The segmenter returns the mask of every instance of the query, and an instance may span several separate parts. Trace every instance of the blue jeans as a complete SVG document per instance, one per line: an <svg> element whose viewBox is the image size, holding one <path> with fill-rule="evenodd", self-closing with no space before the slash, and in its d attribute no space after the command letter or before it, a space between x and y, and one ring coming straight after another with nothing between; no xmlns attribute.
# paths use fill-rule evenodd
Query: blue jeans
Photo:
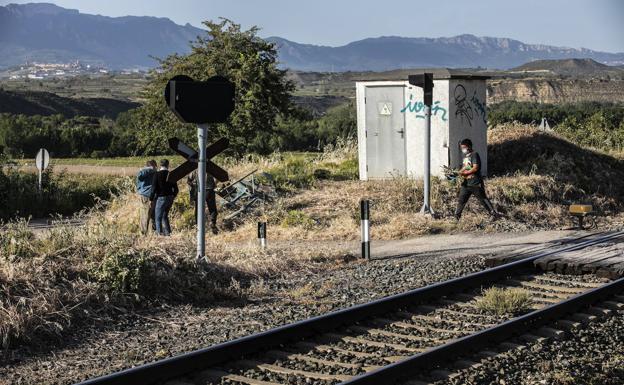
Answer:
<svg viewBox="0 0 624 385"><path fill-rule="evenodd" d="M167 236L171 234L171 229L169 219L169 212L172 206L174 200L174 196L162 196L157 198L155 208L155 215L156 233L159 235L163 235Z"/></svg>

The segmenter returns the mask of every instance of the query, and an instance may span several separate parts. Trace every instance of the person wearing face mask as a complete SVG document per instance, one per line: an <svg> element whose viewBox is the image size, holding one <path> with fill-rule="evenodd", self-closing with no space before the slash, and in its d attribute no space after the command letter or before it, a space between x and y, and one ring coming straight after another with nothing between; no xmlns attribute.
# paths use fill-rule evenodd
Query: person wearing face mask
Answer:
<svg viewBox="0 0 624 385"><path fill-rule="evenodd" d="M463 210L471 195L475 195L482 205L488 212L493 219L497 219L500 215L494 208L492 204L486 195L481 171L481 160L479 155L472 147L472 141L469 139L465 139L460 142L460 147L463 157L462 167L458 173L464 178L461 187L459 194L457 207L454 216L458 221L461 217Z"/></svg>

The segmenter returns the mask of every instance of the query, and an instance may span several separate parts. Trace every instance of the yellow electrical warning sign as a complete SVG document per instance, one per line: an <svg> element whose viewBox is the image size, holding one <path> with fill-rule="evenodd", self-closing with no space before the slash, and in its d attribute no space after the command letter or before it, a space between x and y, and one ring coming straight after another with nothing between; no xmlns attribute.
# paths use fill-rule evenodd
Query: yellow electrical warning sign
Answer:
<svg viewBox="0 0 624 385"><path fill-rule="evenodd" d="M379 104L380 108L380 115L392 115L392 103L386 102L384 102Z"/></svg>

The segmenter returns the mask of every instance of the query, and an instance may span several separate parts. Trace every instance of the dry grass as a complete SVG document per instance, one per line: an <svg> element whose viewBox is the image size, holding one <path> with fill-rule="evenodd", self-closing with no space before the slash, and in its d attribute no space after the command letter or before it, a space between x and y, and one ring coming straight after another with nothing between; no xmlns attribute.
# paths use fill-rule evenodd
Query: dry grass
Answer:
<svg viewBox="0 0 624 385"><path fill-rule="evenodd" d="M116 312L120 307L125 309L156 303L207 303L227 299L243 299L248 296L266 295L268 291L265 279L294 272L313 271L339 265L348 254L344 249L329 245L312 249L301 245L274 245L261 251L253 241L228 244L211 237L208 243L207 263L195 263L194 231L182 227L172 237L138 236L138 201L133 193L127 191L107 202L100 202L101 209L88 213L85 227L58 226L45 235L36 238L25 222L11 223L0 232L0 342L3 349L9 348L20 342L43 344L46 340L60 338L67 329L85 317L96 318ZM179 222L181 206L174 214Z"/></svg>
<svg viewBox="0 0 624 385"><path fill-rule="evenodd" d="M273 203L258 207L243 220L232 223L220 223L221 233L207 239L208 264L196 264L191 208L184 184L173 209L174 236L167 238L138 236L139 202L129 181L120 194L103 203L86 216L86 227L60 226L46 236L35 238L23 223L13 223L0 233L0 328L2 347L8 348L17 342L57 337L82 318L113 312L115 308L162 302L207 303L215 300L266 294L269 290L265 281L279 275L332 269L353 258L346 244L359 238L359 201L364 198L371 200L372 239L402 239L423 234L475 231L492 232L559 228L569 224L565 209L567 200L589 200L604 214L619 214L624 198L624 172L619 159L578 148L565 141L521 127L505 127L491 132L490 169L495 176L487 180L487 190L493 201L507 218L493 223L473 199L459 224L448 218L454 210L457 188L445 181L434 180L432 184L433 208L444 218L434 220L418 215L422 199L422 182L401 178L384 181L360 182L354 178L357 168L354 143L344 143L321 155L274 154L270 157L255 157L227 164L234 177L256 168L273 173L280 195ZM268 221L269 248L260 251L256 243L256 224L258 220ZM293 300L304 296L311 288L284 294ZM494 309L516 309L516 296L512 305L494 305ZM315 288L317 297L329 288ZM596 173L587 177L588 168Z"/></svg>
<svg viewBox="0 0 624 385"><path fill-rule="evenodd" d="M57 228L49 236L39 239L23 228L3 233L7 240L3 245L0 261L0 332L4 349L24 340L34 342L60 336L62 332L82 317L91 317L98 313L109 313L119 306L129 307L157 302L182 303L209 303L219 299L243 298L249 295L262 295L268 292L264 279L291 272L304 270L315 271L321 267L334 265L341 252L327 248L312 250L302 247L272 247L263 252L254 245L220 245L209 243L208 263L197 264L194 259L193 235L188 232L181 232L170 238L138 237L112 228L104 222L90 224L85 228Z"/></svg>
<svg viewBox="0 0 624 385"><path fill-rule="evenodd" d="M532 302L530 294L525 290L514 288L505 288L493 287L483 291L482 296L478 298L476 304L477 308L489 313L500 316L510 314L515 315L524 313L530 309Z"/></svg>
<svg viewBox="0 0 624 385"><path fill-rule="evenodd" d="M54 167L56 172L63 172L68 174L91 175L113 176L122 177L134 177L140 167L124 166L109 166L87 165L64 165L55 165ZM20 171L30 173L39 173L36 167L32 165L28 165L20 167Z"/></svg>
<svg viewBox="0 0 624 385"><path fill-rule="evenodd" d="M315 170L324 169L340 170L345 161L355 157L354 142L344 143L320 155L303 155L295 159L293 155L275 154L269 157L255 157L227 164L233 175L241 175L250 170L257 169L279 175L284 172L290 179L308 182L305 188L286 186L278 199L272 204L260 207L242 221L220 225L227 230L209 240L209 246L220 254L229 255L230 251L222 245L230 244L243 249L256 238L256 222L260 220L269 222L269 241L310 240L334 241L355 240L359 238L359 201L364 198L372 200L372 236L376 239L399 239L414 236L444 232L485 231L516 231L560 228L572 224L566 213L568 201L591 201L599 211L608 214L620 209L622 203L621 192L615 188L624 178L615 178L611 175L591 179L596 192L587 191L583 178L586 172L581 168L570 173L567 163L584 151L561 139L544 134L526 126L504 126L490 132L490 167L496 176L488 179L486 186L488 194L499 210L505 214L506 219L493 223L474 199L470 201L461 222L456 223L451 217L456 204L457 187L441 180L433 180L433 207L442 218L437 221L418 215L422 199L422 182L401 178L391 180L363 182L355 180L321 180L311 177ZM131 194L115 201L109 211L115 223L121 223L127 231L137 231L136 215L129 217L128 213L138 213L138 203ZM174 208L174 218L178 228L188 228L193 220L189 214L187 193L182 191ZM618 160L589 152L583 156L594 156L592 167L609 169L609 164Z"/></svg>

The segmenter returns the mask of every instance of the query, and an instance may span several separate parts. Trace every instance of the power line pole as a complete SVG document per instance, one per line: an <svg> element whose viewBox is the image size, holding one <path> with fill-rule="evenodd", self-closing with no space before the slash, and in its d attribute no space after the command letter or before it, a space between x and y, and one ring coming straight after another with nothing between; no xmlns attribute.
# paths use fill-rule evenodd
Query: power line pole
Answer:
<svg viewBox="0 0 624 385"><path fill-rule="evenodd" d="M431 154L431 107L433 103L433 73L424 73L417 75L409 75L408 79L409 83L423 89L425 112L424 148L423 154L424 158L424 172L423 176L424 182L424 195L421 213L427 215L435 215L430 203L430 189L431 174L430 170Z"/></svg>

